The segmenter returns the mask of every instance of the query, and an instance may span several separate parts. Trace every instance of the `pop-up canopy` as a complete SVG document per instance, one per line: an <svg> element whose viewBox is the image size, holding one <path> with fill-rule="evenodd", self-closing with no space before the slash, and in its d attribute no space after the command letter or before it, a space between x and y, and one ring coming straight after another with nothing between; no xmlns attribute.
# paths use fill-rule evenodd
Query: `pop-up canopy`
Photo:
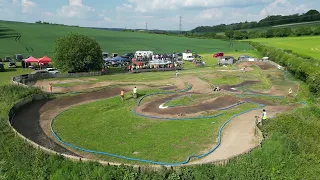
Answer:
<svg viewBox="0 0 320 180"><path fill-rule="evenodd" d="M52 61L49 57L45 56L43 57L38 59L38 62L41 63L48 63Z"/></svg>
<svg viewBox="0 0 320 180"><path fill-rule="evenodd" d="M30 63L39 63L39 60L31 56L25 60L25 62Z"/></svg>

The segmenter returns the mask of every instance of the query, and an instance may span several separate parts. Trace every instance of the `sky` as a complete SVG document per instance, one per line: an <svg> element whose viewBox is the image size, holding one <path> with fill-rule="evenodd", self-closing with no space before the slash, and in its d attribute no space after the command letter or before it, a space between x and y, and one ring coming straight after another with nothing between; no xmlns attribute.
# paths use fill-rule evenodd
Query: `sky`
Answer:
<svg viewBox="0 0 320 180"><path fill-rule="evenodd" d="M198 26L210 26L217 25L222 23L226 24L244 21L257 21L269 15L285 15L299 13L304 13L311 9L315 9L320 10L320 5L319 0L0 0L0 19L3 20L27 22L44 21L54 23L83 26L88 27L119 28L136 29L145 29L147 23L148 29L179 30L180 15L182 18L182 30L190 30Z"/></svg>

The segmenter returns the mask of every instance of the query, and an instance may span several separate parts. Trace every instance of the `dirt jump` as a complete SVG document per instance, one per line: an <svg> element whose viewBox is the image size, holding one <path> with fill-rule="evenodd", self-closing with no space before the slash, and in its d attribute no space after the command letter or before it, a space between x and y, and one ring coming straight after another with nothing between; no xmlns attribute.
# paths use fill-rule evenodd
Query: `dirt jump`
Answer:
<svg viewBox="0 0 320 180"><path fill-rule="evenodd" d="M131 91L134 86L129 84L135 84L140 89L147 88L151 86L167 91L174 92L167 95L153 98L149 102L144 102L136 108L136 112L149 116L160 116L165 118L176 117L179 115L186 117L192 117L206 111L214 111L244 102L251 101L261 104L264 104L269 116L272 117L279 113L285 112L301 106L302 105L291 105L281 106L256 98L239 98L233 95L227 94L207 100L198 103L190 106L182 106L162 109L158 107L168 101L182 95L193 94L199 94L205 96L215 93L207 82L193 76L185 76L163 81L153 82L103 82L92 84L80 85L76 85L72 87L66 87L56 88L55 92L66 92L84 90L90 88L102 87L106 86L117 85L117 87L112 87L96 91L79 94L73 96L61 97L56 99L36 101L28 105L28 107L17 112L13 121L13 127L24 136L40 145L58 152L88 158L94 158L91 154L77 151L69 147L62 146L54 136L51 130L51 121L62 112L74 106L112 97L118 96L121 90ZM256 116L261 114L261 107L260 109L252 110L231 119L222 132L221 137L221 144L212 152L200 159L193 161L187 164L201 164L215 162L221 160L225 160L243 153L255 147L260 143L259 138L254 134L255 126ZM240 93L239 88L257 83L259 81L246 81L240 84L231 86L222 86L223 90L231 94ZM185 84L189 84L193 86L189 91L178 93L173 93L177 91L185 89ZM49 82L43 81L39 81L34 85L40 87L47 86ZM217 145L217 140L213 139L211 143ZM173 83L169 86L165 86L168 82Z"/></svg>

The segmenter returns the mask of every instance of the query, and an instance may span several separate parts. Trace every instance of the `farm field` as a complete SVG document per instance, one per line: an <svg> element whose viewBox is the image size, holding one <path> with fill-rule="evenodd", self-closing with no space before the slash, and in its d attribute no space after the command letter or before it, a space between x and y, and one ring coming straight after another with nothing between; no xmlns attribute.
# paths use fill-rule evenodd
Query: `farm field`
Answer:
<svg viewBox="0 0 320 180"><path fill-rule="evenodd" d="M274 47L291 50L295 53L297 53L306 56L310 56L317 59L320 59L320 36L311 36L307 37L297 37L277 38L272 38L268 39L264 38L254 39L250 40L250 41L263 43L264 44Z"/></svg>
<svg viewBox="0 0 320 180"><path fill-rule="evenodd" d="M187 49L190 49L195 52L201 54L208 53L212 53L220 51L229 52L237 51L252 50L251 46L245 43L238 43L234 42L234 46L230 48L230 42L220 40L194 39L190 38L159 35L135 32L137 33L129 32L120 32L92 29L88 28L70 27L52 25L9 22L0 21L0 26L2 35L6 33L10 35L21 34L21 39L16 41L14 37L9 38L1 37L0 35L0 43L5 45L0 50L0 57L8 56L12 56L15 54L20 53L26 56L32 55L36 57L41 57L45 55L52 56L54 52L52 52L55 40L59 37L72 32L76 32L96 39L102 48L102 50L111 53L117 53L124 54L130 52L134 52L138 50L150 50L156 53L163 53L182 52Z"/></svg>

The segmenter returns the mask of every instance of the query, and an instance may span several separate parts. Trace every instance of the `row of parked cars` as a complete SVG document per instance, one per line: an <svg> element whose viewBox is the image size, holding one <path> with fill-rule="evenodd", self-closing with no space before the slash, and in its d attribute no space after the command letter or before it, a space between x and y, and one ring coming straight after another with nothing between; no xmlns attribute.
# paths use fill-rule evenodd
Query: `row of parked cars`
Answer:
<svg viewBox="0 0 320 180"><path fill-rule="evenodd" d="M61 73L55 68L47 68L46 69L38 70L31 73L33 74L54 74Z"/></svg>

